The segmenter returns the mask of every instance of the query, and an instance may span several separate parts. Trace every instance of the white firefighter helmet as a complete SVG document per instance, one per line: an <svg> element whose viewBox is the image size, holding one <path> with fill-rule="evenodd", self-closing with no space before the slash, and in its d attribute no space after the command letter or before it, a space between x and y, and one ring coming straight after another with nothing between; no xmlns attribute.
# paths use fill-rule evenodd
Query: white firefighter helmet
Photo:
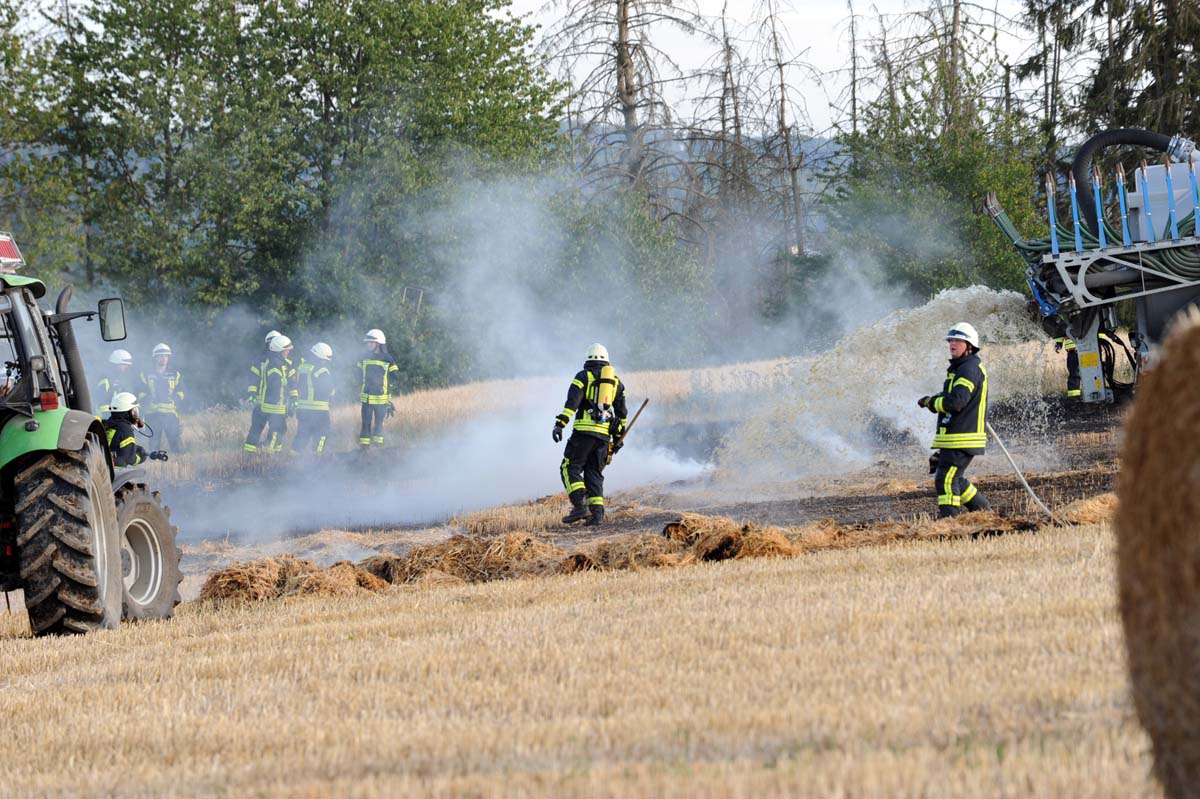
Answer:
<svg viewBox="0 0 1200 799"><path fill-rule="evenodd" d="M279 353L292 348L292 342L287 336L280 334L270 340L268 347L271 352Z"/></svg>
<svg viewBox="0 0 1200 799"><path fill-rule="evenodd" d="M609 362L609 355L605 346L596 342L588 348L585 358L585 361Z"/></svg>
<svg viewBox="0 0 1200 799"><path fill-rule="evenodd" d="M960 340L969 344L977 350L981 348L978 333L972 325L966 322L960 322L951 327L946 336L946 341L956 340Z"/></svg>
<svg viewBox="0 0 1200 799"><path fill-rule="evenodd" d="M108 408L109 412L128 412L138 408L138 401L136 395L130 392L119 392L114 395Z"/></svg>
<svg viewBox="0 0 1200 799"><path fill-rule="evenodd" d="M272 330L265 336L264 343L269 346L272 340L279 336L283 334L276 330Z"/></svg>
<svg viewBox="0 0 1200 799"><path fill-rule="evenodd" d="M327 343L319 342L313 346L310 351L312 355L319 359L328 361L331 360L333 353L332 348Z"/></svg>
<svg viewBox="0 0 1200 799"><path fill-rule="evenodd" d="M133 366L133 361L132 356L129 351L122 349L113 350L108 359L108 363L116 365L126 365Z"/></svg>
<svg viewBox="0 0 1200 799"><path fill-rule="evenodd" d="M382 345L386 345L386 335L379 329L369 329L363 339L364 343L374 343Z"/></svg>
<svg viewBox="0 0 1200 799"><path fill-rule="evenodd" d="M165 343L159 343L153 348L153 356L165 355L170 356L173 354L171 348Z"/></svg>

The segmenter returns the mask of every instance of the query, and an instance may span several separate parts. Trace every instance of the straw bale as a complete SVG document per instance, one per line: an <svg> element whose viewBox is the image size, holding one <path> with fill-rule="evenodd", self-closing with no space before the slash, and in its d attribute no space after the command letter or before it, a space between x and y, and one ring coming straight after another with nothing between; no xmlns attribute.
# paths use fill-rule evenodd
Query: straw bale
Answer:
<svg viewBox="0 0 1200 799"><path fill-rule="evenodd" d="M460 577L447 573L437 569L430 569L421 575L414 584L422 588L435 588L465 585L466 581Z"/></svg>
<svg viewBox="0 0 1200 799"><path fill-rule="evenodd" d="M381 554L366 558L357 564L360 569L388 583L403 582L398 577L404 568L405 558L391 554Z"/></svg>
<svg viewBox="0 0 1200 799"><path fill-rule="evenodd" d="M1200 667L1200 555L1197 521L1200 517L1200 449L1192 444L1200 427L1200 404L1193 386L1200 363L1200 314L1193 309L1169 334L1154 367L1142 376L1136 400L1125 426L1119 481L1116 523L1120 603L1134 703L1138 718L1153 743L1154 772L1168 797L1192 796L1200 782Z"/></svg>
<svg viewBox="0 0 1200 799"><path fill-rule="evenodd" d="M302 595L344 596L356 594L360 592L355 573L356 569L352 565L341 563L327 569L297 574L284 583L281 596Z"/></svg>
<svg viewBox="0 0 1200 799"><path fill-rule="evenodd" d="M1057 518L1068 523L1079 524L1098 524L1112 521L1117 511L1118 501L1115 493L1106 493L1094 497L1081 499L1071 503L1055 512Z"/></svg>
<svg viewBox="0 0 1200 799"><path fill-rule="evenodd" d="M252 602L276 598L282 595L284 588L289 581L301 575L317 571L319 567L309 561L303 560L290 555L283 555L244 562L236 562L210 575L201 588L200 599L236 602Z"/></svg>
<svg viewBox="0 0 1200 799"><path fill-rule="evenodd" d="M792 557L802 551L787 538L783 530L775 527L760 527L747 525L743 530L740 545L734 557L738 559L773 557Z"/></svg>
<svg viewBox="0 0 1200 799"><path fill-rule="evenodd" d="M393 582L416 582L424 573L435 569L470 582L482 582L513 577L552 573L567 553L558 547L536 539L526 533L510 533L492 538L457 535L436 544L414 547Z"/></svg>
<svg viewBox="0 0 1200 799"><path fill-rule="evenodd" d="M594 542L588 547L584 556L599 570L637 570L643 568L657 568L660 556L673 554L683 549L681 544L659 535L649 534L633 534L611 537Z"/></svg>
<svg viewBox="0 0 1200 799"><path fill-rule="evenodd" d="M570 574L579 572L596 570L597 566L590 556L580 552L576 552L563 559L556 570L557 574Z"/></svg>

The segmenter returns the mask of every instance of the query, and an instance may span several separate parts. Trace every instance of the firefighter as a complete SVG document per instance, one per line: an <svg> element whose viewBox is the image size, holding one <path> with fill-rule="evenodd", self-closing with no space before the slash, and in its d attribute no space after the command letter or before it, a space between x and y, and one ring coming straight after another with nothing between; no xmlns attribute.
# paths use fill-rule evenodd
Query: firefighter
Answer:
<svg viewBox="0 0 1200 799"><path fill-rule="evenodd" d="M625 387L611 366L606 348L600 344L593 344L586 353L584 367L572 380L563 411L555 419L552 435L554 442L561 443L564 428L574 416L573 431L566 445L560 468L560 475L572 506L571 512L561 519L565 525L587 518L586 526L600 525L604 518L603 471L608 458L610 440L624 432L627 414Z"/></svg>
<svg viewBox="0 0 1200 799"><path fill-rule="evenodd" d="M1076 345L1073 339L1065 334L1055 337L1055 352L1066 350L1067 380L1066 397L1071 398L1081 398L1081 378L1079 366L1079 359Z"/></svg>
<svg viewBox="0 0 1200 799"><path fill-rule="evenodd" d="M302 359L298 370L297 431L292 446L293 451L306 451L323 454L331 428L330 417L330 402L335 392L332 375L329 368L333 354L332 349L327 343L319 342L311 348L310 353L316 360L314 364Z"/></svg>
<svg viewBox="0 0 1200 799"><path fill-rule="evenodd" d="M139 404L136 396L130 392L118 392L106 408L110 413L103 423L106 431L107 440L115 467L126 467L138 465L149 459L149 455L145 449L136 443L135 428L143 426L139 416Z"/></svg>
<svg viewBox="0 0 1200 799"><path fill-rule="evenodd" d="M160 343L153 348L154 371L141 376L143 387L138 400L148 404L145 421L153 432L153 440L157 449L166 451L168 439L172 447L178 452L184 451L178 404L185 400L180 371L170 367L171 349L166 343Z"/></svg>
<svg viewBox="0 0 1200 799"><path fill-rule="evenodd" d="M270 345L273 339L281 335L280 331L272 330L265 335L263 355L250 367L250 380L248 385L246 402L251 405L256 405L260 384L267 368L271 357Z"/></svg>
<svg viewBox="0 0 1200 799"><path fill-rule="evenodd" d="M104 376L96 384L97 397L100 401L96 408L97 416L106 410L114 395L122 391L130 391L134 388L130 374L133 364L132 354L128 351L123 349L115 349L108 357L109 366Z"/></svg>
<svg viewBox="0 0 1200 799"><path fill-rule="evenodd" d="M358 442L361 449L385 444L382 429L384 419L394 414L394 407L391 401L391 392L398 373L398 367L387 350L385 334L379 329L370 329L362 339L367 346L367 352L356 364L362 375L360 392L361 414L361 427Z"/></svg>
<svg viewBox="0 0 1200 799"><path fill-rule="evenodd" d="M284 437L286 433L288 406L290 394L288 358L292 351L292 342L287 336L280 334L270 339L268 346L269 354L267 360L256 366L259 377L259 385L250 387L250 392L254 405L249 433L244 445L244 451L250 453L262 452L277 453L282 451ZM262 443L264 428L268 433L266 444Z"/></svg>
<svg viewBox="0 0 1200 799"><path fill-rule="evenodd" d="M935 476L935 486L938 502L939 517L956 516L965 508L972 511L990 509L990 504L963 475L974 456L983 454L986 446L987 374L978 356L980 346L978 334L972 325L964 322L954 325L946 335L950 357L944 388L939 394L920 398L917 405L939 415L932 448L938 451L930 457L930 470Z"/></svg>

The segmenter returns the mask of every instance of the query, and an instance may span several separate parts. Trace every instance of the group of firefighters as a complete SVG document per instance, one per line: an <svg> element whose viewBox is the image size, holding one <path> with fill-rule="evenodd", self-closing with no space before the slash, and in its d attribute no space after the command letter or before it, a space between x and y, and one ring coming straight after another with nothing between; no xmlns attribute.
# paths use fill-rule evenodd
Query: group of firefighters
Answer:
<svg viewBox="0 0 1200 799"><path fill-rule="evenodd" d="M562 411L555 418L552 431L553 442L561 444L567 424L573 425L560 466L560 476L572 509L561 521L595 526L604 522L604 468L622 444L628 415L625 384L617 376L604 345L594 344L586 352L583 368L572 379ZM966 510L987 510L991 506L964 474L974 457L984 453L987 441L988 376L980 358L980 337L972 325L962 321L948 331L949 366L941 392L918 399L918 405L937 415L929 472L934 476L939 516L954 516ZM276 330L266 335L264 356L252 365L246 400L252 405L250 429L243 448L249 453L282 451L289 416L296 415L297 429L292 448L297 451L324 453L330 432L330 404L336 391L330 368L334 353L329 345L320 341L295 365L292 340ZM132 356L125 350L115 350L109 360L114 369L99 382L98 390L109 398L109 438L118 465L133 465L149 457L166 457L161 451L149 454L135 443L133 428L142 424L138 408L145 402L145 418L162 449L169 443L177 452L182 450L178 405L184 397L180 373L170 366L171 348L163 342L153 349L155 369L132 380ZM384 332L372 328L362 339L367 349L355 366L361 376L360 394L361 425L358 443L361 448L384 445L383 422L394 412L391 397L399 369L387 350Z"/></svg>
<svg viewBox="0 0 1200 799"><path fill-rule="evenodd" d="M294 415L298 421L292 451L323 454L331 431L330 406L336 391L331 366L333 358L332 346L318 341L297 364L293 361L293 343L288 336L273 330L265 336L263 357L251 365L246 400L252 407L250 428L243 447L246 453L277 453L283 450L288 418ZM385 333L378 329L370 329L364 337L365 352L355 365L360 377L361 426L358 441L359 449L384 446L383 420L394 413L392 395L399 369L388 350Z"/></svg>
<svg viewBox="0 0 1200 799"><path fill-rule="evenodd" d="M265 337L263 357L251 364L245 402L252 407L250 429L242 449L248 453L277 453L283 450L288 418L294 416L298 421L292 451L324 454L331 429L330 404L336 392L331 368L333 348L325 342L316 342L298 364L293 360L292 339L275 330ZM171 366L172 349L164 342L153 348L154 370L135 375L133 355L125 349L113 350L108 359L108 371L95 385L97 396L108 399L96 408L97 414L108 413L104 421L116 466L134 466L150 458L165 459L168 447L176 453L184 452L179 406L185 398L180 372ZM355 365L360 376L361 427L357 445L362 449L384 446L383 420L394 413L392 398L399 368L387 350L386 335L379 329L370 329L364 337L365 352ZM150 452L136 443L135 430L145 427L156 451Z"/></svg>

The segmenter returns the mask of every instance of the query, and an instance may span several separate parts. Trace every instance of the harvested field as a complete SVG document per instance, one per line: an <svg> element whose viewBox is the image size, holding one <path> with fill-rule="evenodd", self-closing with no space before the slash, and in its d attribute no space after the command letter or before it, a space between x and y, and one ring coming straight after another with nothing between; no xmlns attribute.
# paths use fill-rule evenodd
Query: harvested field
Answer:
<svg viewBox="0 0 1200 799"><path fill-rule="evenodd" d="M138 624L77 639L0 638L0 667L8 692L2 723L10 736L39 742L5 763L2 795L122 795L123 797L348 796L837 796L877 797L1052 796L1124 797L1153 795L1147 739L1135 722L1126 684L1116 600L1112 531L1106 526L1080 526L972 540L953 538L641 571L594 571L535 580L505 580L424 590L420 584L336 597L296 597L276 603L181 606L174 622ZM78 729L61 722L87 705L89 746L80 748Z"/></svg>

